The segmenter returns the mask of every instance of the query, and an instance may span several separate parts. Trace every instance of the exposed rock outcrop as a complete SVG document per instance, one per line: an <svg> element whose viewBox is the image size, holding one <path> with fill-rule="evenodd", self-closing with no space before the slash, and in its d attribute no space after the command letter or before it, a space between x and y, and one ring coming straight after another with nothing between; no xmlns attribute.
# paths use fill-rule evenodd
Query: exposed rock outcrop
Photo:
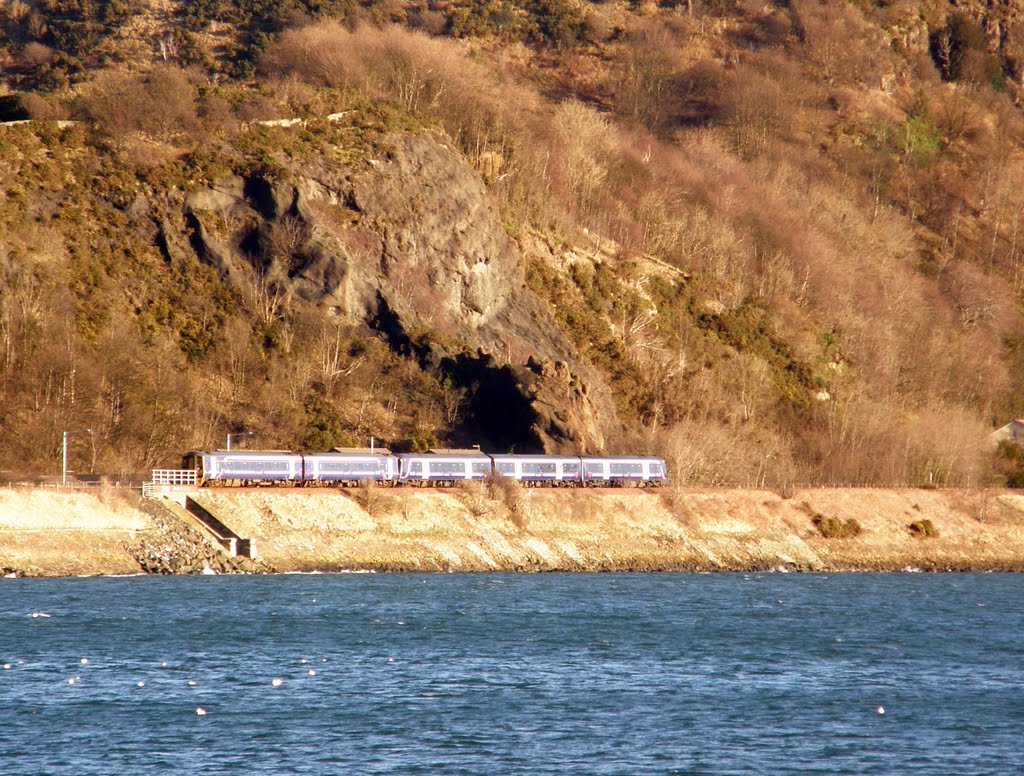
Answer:
<svg viewBox="0 0 1024 776"><path fill-rule="evenodd" d="M483 395L503 394L514 414L529 419L514 432L492 418L472 417L466 423L500 448L597 451L603 449L608 431L618 424L607 387L562 336L552 316L526 287L522 254L506 232L479 176L441 139L429 135L394 134L382 140L380 157L358 166L334 164L322 158L289 163L288 173L277 178L225 178L212 187L191 192L185 200L192 250L231 284L263 283L339 317L378 329L394 350L416 355L425 366L440 368L461 387L484 388Z"/></svg>

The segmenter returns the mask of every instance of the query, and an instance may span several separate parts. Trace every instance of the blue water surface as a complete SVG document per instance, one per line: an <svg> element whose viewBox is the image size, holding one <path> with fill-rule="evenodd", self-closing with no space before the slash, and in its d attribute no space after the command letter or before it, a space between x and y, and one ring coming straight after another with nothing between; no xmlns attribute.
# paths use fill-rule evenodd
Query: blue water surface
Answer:
<svg viewBox="0 0 1024 776"><path fill-rule="evenodd" d="M869 774L1024 774L1024 576L996 574L341 575L311 575L0 580L0 774Z"/></svg>

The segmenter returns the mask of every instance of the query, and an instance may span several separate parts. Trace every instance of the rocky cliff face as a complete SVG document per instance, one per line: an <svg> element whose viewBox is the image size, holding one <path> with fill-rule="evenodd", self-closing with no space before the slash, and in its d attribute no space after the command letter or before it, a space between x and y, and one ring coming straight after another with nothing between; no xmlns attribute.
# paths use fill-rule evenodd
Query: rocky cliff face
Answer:
<svg viewBox="0 0 1024 776"><path fill-rule="evenodd" d="M602 451L607 432L618 424L608 389L565 340L551 315L525 286L521 251L507 234L481 180L440 137L396 133L381 141L373 158L354 164L338 164L322 157L288 163L277 175L221 179L212 187L191 191L184 201L187 235L164 232L163 241L194 252L236 287L255 282L268 294L284 294L314 306L323 313L376 329L394 350L417 357L423 367L441 371L459 387L471 390L469 426L499 449ZM493 412L497 404L508 412Z"/></svg>

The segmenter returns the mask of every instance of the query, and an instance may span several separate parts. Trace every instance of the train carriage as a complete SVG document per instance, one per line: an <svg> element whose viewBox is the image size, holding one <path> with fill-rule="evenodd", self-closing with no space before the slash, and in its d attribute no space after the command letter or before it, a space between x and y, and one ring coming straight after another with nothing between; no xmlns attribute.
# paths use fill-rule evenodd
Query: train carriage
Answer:
<svg viewBox="0 0 1024 776"><path fill-rule="evenodd" d="M402 483L437 485L451 484L460 481L488 479L492 473L492 465L490 456L482 454L457 455L428 453L429 454L402 454L397 456L399 461L398 481Z"/></svg>
<svg viewBox="0 0 1024 776"><path fill-rule="evenodd" d="M507 478L526 483L547 485L572 484L577 483L581 480L582 472L581 458L576 456L530 455L492 455L494 478Z"/></svg>
<svg viewBox="0 0 1024 776"><path fill-rule="evenodd" d="M393 481L397 474L397 460L392 456L373 453L365 454L339 453L303 454L304 468L303 480L307 483L354 484L364 481L389 482Z"/></svg>

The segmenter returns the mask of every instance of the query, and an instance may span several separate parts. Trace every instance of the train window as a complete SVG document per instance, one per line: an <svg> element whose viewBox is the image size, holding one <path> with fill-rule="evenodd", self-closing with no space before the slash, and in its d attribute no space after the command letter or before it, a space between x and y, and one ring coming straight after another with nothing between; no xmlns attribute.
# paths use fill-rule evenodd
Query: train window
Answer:
<svg viewBox="0 0 1024 776"><path fill-rule="evenodd" d="M429 474L465 474L465 464L462 462L429 462Z"/></svg>
<svg viewBox="0 0 1024 776"><path fill-rule="evenodd" d="M585 473L593 475L604 475L604 465L601 463L589 463L584 465L584 469Z"/></svg>
<svg viewBox="0 0 1024 776"><path fill-rule="evenodd" d="M495 465L496 470L501 473L505 474L510 473L514 473L515 469L515 464L512 462L497 462Z"/></svg>
<svg viewBox="0 0 1024 776"><path fill-rule="evenodd" d="M480 473L485 474L489 472L490 467L487 462L472 462L472 471L475 473Z"/></svg>
<svg viewBox="0 0 1024 776"><path fill-rule="evenodd" d="M610 470L612 475L642 474L643 470L643 465L639 463L612 463L610 466Z"/></svg>
<svg viewBox="0 0 1024 776"><path fill-rule="evenodd" d="M562 463L562 474L578 474L580 469L579 464L575 463Z"/></svg>
<svg viewBox="0 0 1024 776"><path fill-rule="evenodd" d="M524 474L554 474L556 470L554 463L523 463L522 470Z"/></svg>
<svg viewBox="0 0 1024 776"><path fill-rule="evenodd" d="M409 474L422 474L422 462L418 461L414 461L409 463Z"/></svg>

